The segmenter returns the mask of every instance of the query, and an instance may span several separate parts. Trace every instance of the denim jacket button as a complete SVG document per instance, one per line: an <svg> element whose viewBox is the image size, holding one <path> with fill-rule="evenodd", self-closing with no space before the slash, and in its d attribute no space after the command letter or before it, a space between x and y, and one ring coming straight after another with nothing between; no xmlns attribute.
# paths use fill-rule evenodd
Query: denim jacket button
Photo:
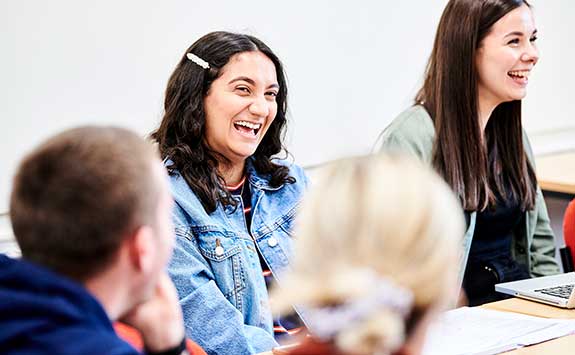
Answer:
<svg viewBox="0 0 575 355"><path fill-rule="evenodd" d="M218 256L222 256L224 253L224 248L220 246L217 246L215 249L215 254Z"/></svg>
<svg viewBox="0 0 575 355"><path fill-rule="evenodd" d="M268 239L268 245L271 247L275 247L278 243L277 239L274 237L272 237Z"/></svg>

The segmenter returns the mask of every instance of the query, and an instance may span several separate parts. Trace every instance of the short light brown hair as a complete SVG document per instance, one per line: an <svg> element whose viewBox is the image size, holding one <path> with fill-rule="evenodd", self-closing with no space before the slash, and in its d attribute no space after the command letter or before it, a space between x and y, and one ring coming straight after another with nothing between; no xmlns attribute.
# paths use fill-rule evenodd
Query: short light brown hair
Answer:
<svg viewBox="0 0 575 355"><path fill-rule="evenodd" d="M402 345L409 333L429 310L452 298L457 292L457 263L461 254L459 242L464 233L464 217L459 203L445 182L435 173L421 163L402 157L382 154L377 156L344 159L320 168L313 186L306 196L299 212L295 233L297 237L291 271L284 276L283 287L276 289L272 295L276 309L281 312L296 304L305 307L331 307L348 302L360 302L365 295L373 293L377 284L373 283L372 272L411 292L414 299L411 314L407 319L388 306L375 307L365 319L357 320L348 328L343 329L332 340L342 353L373 354L383 346L392 354Z"/></svg>
<svg viewBox="0 0 575 355"><path fill-rule="evenodd" d="M111 262L124 239L139 226L153 224L159 195L152 168L157 155L152 146L132 132L123 128L86 126L68 130L49 139L24 158L15 176L10 204L10 215L14 233L25 259L35 262L74 279L85 280L102 270Z"/></svg>

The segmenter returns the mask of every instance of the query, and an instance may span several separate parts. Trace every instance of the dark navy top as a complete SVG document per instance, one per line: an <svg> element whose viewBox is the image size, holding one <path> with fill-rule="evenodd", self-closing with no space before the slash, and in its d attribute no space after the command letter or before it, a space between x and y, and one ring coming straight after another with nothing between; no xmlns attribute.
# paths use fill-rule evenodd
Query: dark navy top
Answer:
<svg viewBox="0 0 575 355"><path fill-rule="evenodd" d="M496 205L483 211L477 212L476 225L470 251L463 283L463 287L472 306L502 299L506 297L496 292L493 286L497 283L517 280L528 278L529 274L526 266L518 264L512 257L511 250L513 235L515 230L523 220L524 213L520 207L519 201L511 196L504 198L496 192Z"/></svg>
<svg viewBox="0 0 575 355"><path fill-rule="evenodd" d="M111 322L100 303L81 285L38 265L22 260L12 259L0 254L0 353L5 354L59 354L63 355L92 354L137 355L138 351L117 336Z"/></svg>

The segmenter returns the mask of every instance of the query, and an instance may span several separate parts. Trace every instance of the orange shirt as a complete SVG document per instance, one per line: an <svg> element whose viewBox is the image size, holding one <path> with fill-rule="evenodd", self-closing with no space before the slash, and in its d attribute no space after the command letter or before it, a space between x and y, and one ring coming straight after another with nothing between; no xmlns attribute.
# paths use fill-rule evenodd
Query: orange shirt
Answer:
<svg viewBox="0 0 575 355"><path fill-rule="evenodd" d="M114 327L118 336L130 344L139 351L143 351L144 346L142 337L139 331L132 327L120 322L115 322ZM205 351L198 345L189 339L186 339L186 343L188 352L192 355L207 355Z"/></svg>

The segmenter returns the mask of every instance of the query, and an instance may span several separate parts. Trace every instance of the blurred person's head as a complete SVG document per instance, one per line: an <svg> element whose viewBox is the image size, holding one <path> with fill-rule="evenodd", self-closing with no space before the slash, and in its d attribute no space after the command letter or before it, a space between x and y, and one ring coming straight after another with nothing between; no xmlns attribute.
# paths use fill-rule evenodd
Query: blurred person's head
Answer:
<svg viewBox="0 0 575 355"><path fill-rule="evenodd" d="M24 158L15 176L10 205L10 215L14 233L24 258L84 284L99 297L106 293L116 300L111 316L118 316L150 297L171 254L173 242L171 215L172 201L168 187L166 173L153 147L135 134L122 128L88 126L68 130L48 139Z"/></svg>
<svg viewBox="0 0 575 355"><path fill-rule="evenodd" d="M458 241L464 233L464 220L460 205L444 181L429 169L413 161L391 156L374 156L337 161L322 169L317 180L301 208L296 231L297 240L292 272L286 276L286 284L272 296L279 312L284 311L292 304L300 305L313 337L332 346L328 353L357 354L384 354L417 353L423 335L430 316L441 309L457 295L457 268L459 257ZM313 353L308 348L296 354Z"/></svg>

